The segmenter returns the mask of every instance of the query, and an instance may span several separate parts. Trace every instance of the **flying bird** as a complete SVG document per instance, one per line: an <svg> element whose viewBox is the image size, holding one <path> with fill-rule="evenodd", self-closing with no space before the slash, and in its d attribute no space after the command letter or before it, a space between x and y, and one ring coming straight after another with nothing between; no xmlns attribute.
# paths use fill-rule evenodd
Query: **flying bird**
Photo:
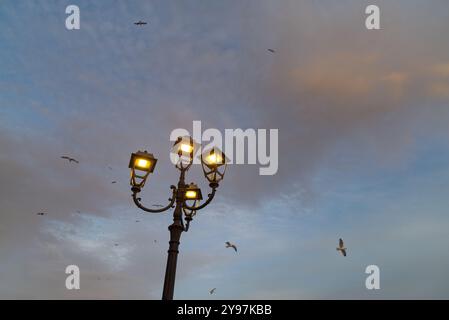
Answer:
<svg viewBox="0 0 449 320"><path fill-rule="evenodd" d="M157 243L157 240L154 240L154 243Z"/></svg>
<svg viewBox="0 0 449 320"><path fill-rule="evenodd" d="M344 243L342 239L340 237L339 242L339 247L336 248L336 250L341 252L344 257L345 255L345 258L347 254L346 252L347 248L344 245Z"/></svg>
<svg viewBox="0 0 449 320"><path fill-rule="evenodd" d="M117 182L115 181L110 182L113 184L114 184Z"/></svg>
<svg viewBox="0 0 449 320"><path fill-rule="evenodd" d="M118 243L113 244L116 246L118 246Z"/></svg>
<svg viewBox="0 0 449 320"><path fill-rule="evenodd" d="M142 26L147 24L148 23L140 20L139 21L134 23L134 24L138 26Z"/></svg>
<svg viewBox="0 0 449 320"><path fill-rule="evenodd" d="M217 288L214 288L209 291L209 292L211 295L214 294L214 293L216 289Z"/></svg>
<svg viewBox="0 0 449 320"><path fill-rule="evenodd" d="M134 221L137 223L138 223L141 221L139 220Z"/></svg>
<svg viewBox="0 0 449 320"><path fill-rule="evenodd" d="M66 156L61 156L61 158L69 161L69 163L72 162L74 162L78 164L79 162L79 161L73 158Z"/></svg>
<svg viewBox="0 0 449 320"><path fill-rule="evenodd" d="M109 166L107 167L111 170L113 170L111 166Z"/></svg>
<svg viewBox="0 0 449 320"><path fill-rule="evenodd" d="M267 49L269 52L274 53L275 53L275 50L273 49Z"/></svg>
<svg viewBox="0 0 449 320"><path fill-rule="evenodd" d="M237 247L233 244L228 241L226 243L226 248L232 248L236 251L234 252L237 252Z"/></svg>
<svg viewBox="0 0 449 320"><path fill-rule="evenodd" d="M47 214L46 212L38 212L37 215L43 216Z"/></svg>

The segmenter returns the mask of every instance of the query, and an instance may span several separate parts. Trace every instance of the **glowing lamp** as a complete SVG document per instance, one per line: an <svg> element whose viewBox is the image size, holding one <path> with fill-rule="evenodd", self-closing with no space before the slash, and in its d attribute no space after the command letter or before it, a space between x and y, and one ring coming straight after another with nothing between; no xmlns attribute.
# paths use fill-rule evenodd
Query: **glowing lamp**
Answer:
<svg viewBox="0 0 449 320"><path fill-rule="evenodd" d="M185 196L186 200L202 200L202 195L201 190L196 184L192 183L188 185L185 190Z"/></svg>
<svg viewBox="0 0 449 320"><path fill-rule="evenodd" d="M210 149L203 152L201 156L201 161L204 175L211 184L218 186L218 183L223 179L229 159L226 156L219 148L214 147Z"/></svg>
<svg viewBox="0 0 449 320"><path fill-rule="evenodd" d="M135 153L132 153L129 164L129 168L131 169L131 178L130 183L132 187L139 191L144 185L147 179L149 174L153 172L156 164L157 160L152 154L145 151L139 151Z"/></svg>
<svg viewBox="0 0 449 320"><path fill-rule="evenodd" d="M175 142L173 147L171 151L174 163L176 163L176 166L180 168L185 168L191 165L193 161L194 155L199 148L200 145L194 141L192 137L188 136L179 137Z"/></svg>

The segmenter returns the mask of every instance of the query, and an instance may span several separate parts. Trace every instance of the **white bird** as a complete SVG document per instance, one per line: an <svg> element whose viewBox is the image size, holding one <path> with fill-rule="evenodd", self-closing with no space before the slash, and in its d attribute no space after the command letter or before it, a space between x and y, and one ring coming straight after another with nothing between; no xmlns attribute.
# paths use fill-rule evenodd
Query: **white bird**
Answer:
<svg viewBox="0 0 449 320"><path fill-rule="evenodd" d="M214 288L209 291L209 292L211 295L214 294L214 293L216 289L217 288Z"/></svg>
<svg viewBox="0 0 449 320"><path fill-rule="evenodd" d="M344 243L342 239L340 237L339 242L339 247L336 248L336 250L341 252L344 257L345 255L345 258L347 254L346 252L347 248L344 245Z"/></svg>
<svg viewBox="0 0 449 320"><path fill-rule="evenodd" d="M232 248L236 251L234 252L237 252L237 247L233 244L228 241L224 244L226 244L226 248Z"/></svg>

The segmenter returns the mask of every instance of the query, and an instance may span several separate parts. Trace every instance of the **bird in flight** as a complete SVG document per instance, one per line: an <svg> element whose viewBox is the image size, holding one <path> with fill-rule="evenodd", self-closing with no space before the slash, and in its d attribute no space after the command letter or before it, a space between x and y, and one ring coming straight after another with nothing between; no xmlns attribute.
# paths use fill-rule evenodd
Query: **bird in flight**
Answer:
<svg viewBox="0 0 449 320"><path fill-rule="evenodd" d="M147 24L148 23L140 20L139 21L134 23L135 25L142 26Z"/></svg>
<svg viewBox="0 0 449 320"><path fill-rule="evenodd" d="M113 184L114 184L117 182L115 181L110 182Z"/></svg>
<svg viewBox="0 0 449 320"><path fill-rule="evenodd" d="M273 49L267 49L269 52L274 53L275 53L275 50Z"/></svg>
<svg viewBox="0 0 449 320"><path fill-rule="evenodd" d="M139 223L141 221L139 220L135 220L136 223Z"/></svg>
<svg viewBox="0 0 449 320"><path fill-rule="evenodd" d="M111 166L109 166L107 167L111 170L113 170Z"/></svg>
<svg viewBox="0 0 449 320"><path fill-rule="evenodd" d="M74 162L78 164L79 162L79 161L73 158L66 156L61 156L61 158L69 161L69 163L72 162Z"/></svg>
<svg viewBox="0 0 449 320"><path fill-rule="evenodd" d="M339 242L339 247L336 248L336 250L341 252L344 257L345 255L345 258L347 254L346 252L347 248L344 245L344 243L342 239L340 237Z"/></svg>
<svg viewBox="0 0 449 320"><path fill-rule="evenodd" d="M43 216L47 214L46 212L38 212L37 215Z"/></svg>
<svg viewBox="0 0 449 320"><path fill-rule="evenodd" d="M233 244L228 241L226 243L226 248L232 248L236 251L234 252L237 252L237 249L236 245Z"/></svg>
<svg viewBox="0 0 449 320"><path fill-rule="evenodd" d="M157 243L157 240L154 240L154 243Z"/></svg>
<svg viewBox="0 0 449 320"><path fill-rule="evenodd" d="M216 289L217 288L214 288L209 291L209 292L211 295L214 294L214 293Z"/></svg>
<svg viewBox="0 0 449 320"><path fill-rule="evenodd" d="M118 246L118 243L113 244L116 246Z"/></svg>

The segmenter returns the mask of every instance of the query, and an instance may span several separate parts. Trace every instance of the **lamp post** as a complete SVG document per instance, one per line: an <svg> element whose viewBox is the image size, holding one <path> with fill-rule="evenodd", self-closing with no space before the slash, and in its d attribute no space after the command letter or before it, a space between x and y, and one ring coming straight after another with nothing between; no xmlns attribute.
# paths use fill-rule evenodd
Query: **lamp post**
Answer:
<svg viewBox="0 0 449 320"><path fill-rule="evenodd" d="M173 222L168 228L170 232L170 237L168 254L162 299L167 300L173 300L178 250L181 235L183 231L188 232L190 223L197 211L206 207L213 199L220 182L224 176L228 160L222 151L214 147L201 154L201 163L204 174L209 183L211 190L205 202L201 204L202 196L201 189L194 183L186 184L185 179L186 172L189 170L193 162L194 155L199 145L195 143L191 137L179 137L173 146L172 153L176 162L176 167L180 172L179 180L177 186L171 185L172 195L167 206L159 209L150 209L141 204L141 199L138 195L144 186L149 174L153 172L157 161L152 154L145 151L139 151L131 155L129 166L131 170L131 178L130 182L131 186L133 200L136 206L147 212L154 213L160 213L173 208Z"/></svg>

